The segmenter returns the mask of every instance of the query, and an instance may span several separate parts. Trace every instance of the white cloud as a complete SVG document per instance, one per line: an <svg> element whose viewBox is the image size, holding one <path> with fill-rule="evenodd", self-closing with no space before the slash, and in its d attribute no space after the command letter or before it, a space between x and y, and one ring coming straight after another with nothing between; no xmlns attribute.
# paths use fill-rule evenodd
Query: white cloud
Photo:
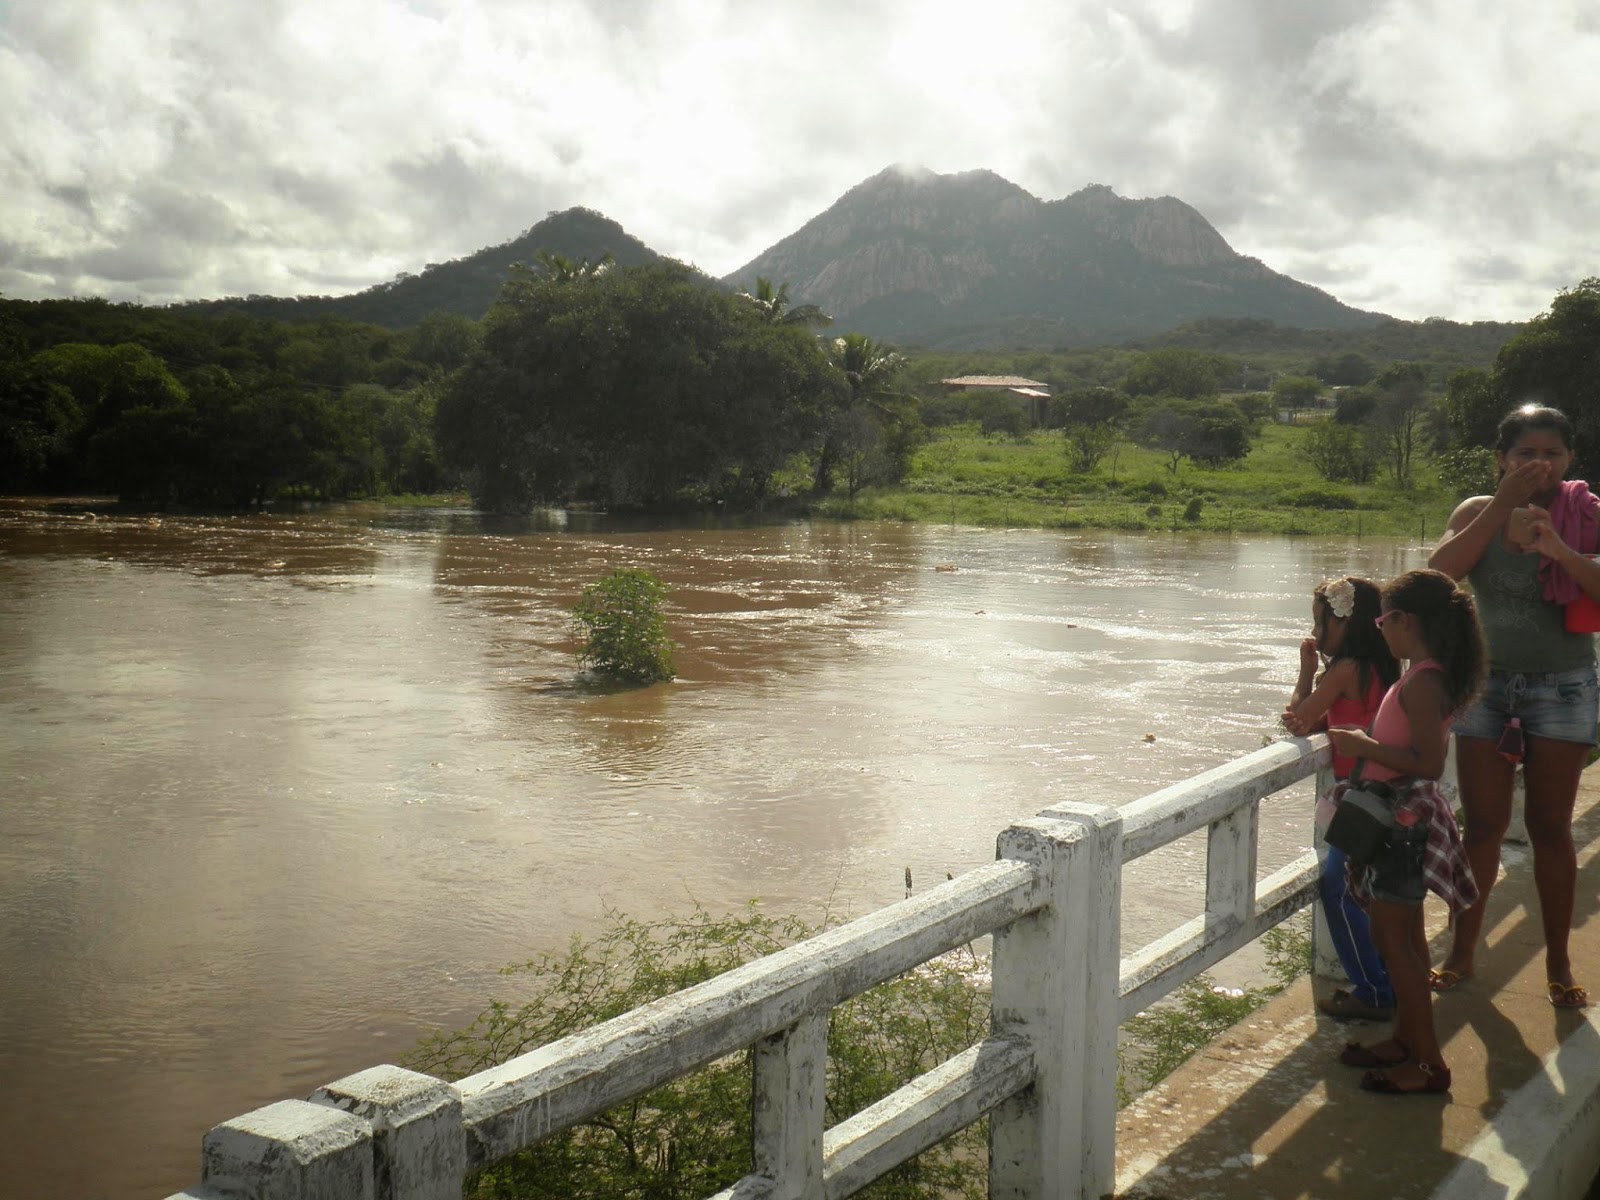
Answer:
<svg viewBox="0 0 1600 1200"><path fill-rule="evenodd" d="M0 6L0 292L15 296L97 294L154 301L207 295L349 291L516 236L551 210L580 203L608 214L655 248L719 273L732 270L892 161L951 171L988 167L1047 199L1099 181L1126 195L1175 195L1197 207L1236 248L1352 303L1410 317L1525 319L1559 289L1599 270L1600 150L1593 71L1600 30L1576 1L1509 10L1478 0L1330 0L1313 8L1266 0L995 0L980 7L948 0L826 0L802 6L754 6L727 0L542 0L263 0L244 6L200 0L37 0Z"/></svg>

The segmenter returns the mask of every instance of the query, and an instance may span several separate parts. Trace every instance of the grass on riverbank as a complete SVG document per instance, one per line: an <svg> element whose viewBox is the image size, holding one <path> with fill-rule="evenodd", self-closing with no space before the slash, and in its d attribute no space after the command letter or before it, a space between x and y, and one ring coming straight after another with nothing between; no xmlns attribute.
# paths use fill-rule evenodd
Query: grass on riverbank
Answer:
<svg viewBox="0 0 1600 1200"><path fill-rule="evenodd" d="M981 526L1167 531L1256 532L1294 535L1399 536L1436 540L1458 498L1442 488L1428 462L1416 466L1414 487L1403 492L1385 478L1363 485L1323 481L1299 452L1307 427L1267 425L1244 460L1216 470L1185 460L1174 473L1162 454L1125 444L1090 474L1070 473L1060 432L1035 430L1022 439L980 435L973 425L938 431L916 454L904 484L896 489L865 489L852 501L838 494L815 506L815 515L847 519L885 519Z"/></svg>

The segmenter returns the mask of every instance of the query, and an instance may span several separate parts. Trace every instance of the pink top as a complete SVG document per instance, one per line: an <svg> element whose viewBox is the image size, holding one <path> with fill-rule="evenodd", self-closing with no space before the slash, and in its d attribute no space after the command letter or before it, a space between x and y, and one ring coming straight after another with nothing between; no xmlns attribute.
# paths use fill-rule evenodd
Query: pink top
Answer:
<svg viewBox="0 0 1600 1200"><path fill-rule="evenodd" d="M1412 743L1409 719L1401 703L1401 692L1412 677L1423 670L1443 670L1435 660L1428 658L1411 665L1383 697L1369 731L1370 736L1381 744L1389 746L1408 746ZM1403 774L1369 759L1363 765L1361 777L1379 781L1394 780ZM1441 749L1447 740L1453 717L1446 717L1441 732Z"/></svg>
<svg viewBox="0 0 1600 1200"><path fill-rule="evenodd" d="M1368 729L1374 718L1384 694L1380 677L1375 669L1370 668L1371 678L1365 696L1359 700L1353 700L1341 694L1332 704L1319 725L1323 729L1340 726ZM1355 758L1334 753L1331 764L1335 779L1348 779L1354 764Z"/></svg>

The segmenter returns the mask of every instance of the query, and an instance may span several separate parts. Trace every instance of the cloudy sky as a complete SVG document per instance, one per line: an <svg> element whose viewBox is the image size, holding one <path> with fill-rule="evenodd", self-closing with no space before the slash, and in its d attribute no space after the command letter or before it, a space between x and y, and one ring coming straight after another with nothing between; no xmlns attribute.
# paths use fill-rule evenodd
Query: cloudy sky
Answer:
<svg viewBox="0 0 1600 1200"><path fill-rule="evenodd" d="M778 5L747 0L0 0L0 294L18 299L89 294L151 303L226 295L345 293L516 237L551 211L581 204L605 213L655 249L724 275L802 224L859 181L896 161L946 172L988 167L1047 200L1102 182L1126 197L1173 195L1196 207L1237 250L1353 304L1407 318L1526 320L1600 265L1600 7L1591 0L1319 0L792 0Z"/></svg>

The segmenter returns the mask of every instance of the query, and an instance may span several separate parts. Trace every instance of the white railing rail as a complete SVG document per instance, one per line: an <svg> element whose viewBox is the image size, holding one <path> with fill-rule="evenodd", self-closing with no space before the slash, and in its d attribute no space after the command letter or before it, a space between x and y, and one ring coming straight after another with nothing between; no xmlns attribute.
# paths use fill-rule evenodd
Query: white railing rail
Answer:
<svg viewBox="0 0 1600 1200"><path fill-rule="evenodd" d="M713 1200L829 1200L850 1195L898 1164L990 1113L990 1195L1065 1200L1109 1194L1114 1186L1117 1026L1315 899L1317 870L1312 853L1257 882L1258 802L1328 765L1326 738L1282 741L1121 808L1061 804L1000 833L996 862L900 903L451 1084L394 1066L379 1066L319 1088L308 1100L284 1100L218 1125L202 1139L202 1183L170 1200L459 1200L465 1176L734 1052L753 1051L752 1172ZM991 1034L982 1041L861 1112L825 1131L826 1032L831 1009L851 997L986 934L993 934ZM1205 913L1128 957L1120 957L1122 865L1202 828L1208 831Z"/></svg>

